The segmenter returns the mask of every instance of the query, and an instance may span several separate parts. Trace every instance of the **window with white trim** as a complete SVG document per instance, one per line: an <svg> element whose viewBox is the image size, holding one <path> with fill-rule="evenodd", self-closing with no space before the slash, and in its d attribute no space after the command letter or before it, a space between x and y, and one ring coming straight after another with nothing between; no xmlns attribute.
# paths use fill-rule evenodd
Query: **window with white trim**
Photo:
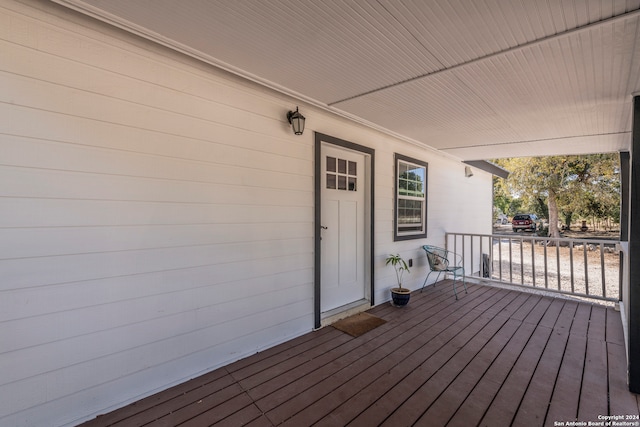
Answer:
<svg viewBox="0 0 640 427"><path fill-rule="evenodd" d="M394 241L422 238L426 237L427 191L427 174L428 164L418 160L395 153L395 176L396 182L394 220L395 224L394 229Z"/></svg>

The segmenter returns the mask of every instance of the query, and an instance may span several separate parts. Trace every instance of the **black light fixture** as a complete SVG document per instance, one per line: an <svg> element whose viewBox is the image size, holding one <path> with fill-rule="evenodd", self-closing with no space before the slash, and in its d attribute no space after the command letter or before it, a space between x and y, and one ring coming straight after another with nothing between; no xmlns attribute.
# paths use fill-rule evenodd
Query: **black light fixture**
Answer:
<svg viewBox="0 0 640 427"><path fill-rule="evenodd" d="M297 135L301 135L303 133L305 125L305 117L298 112L298 107L296 107L296 112L290 111L287 114L288 122L292 125L294 133Z"/></svg>

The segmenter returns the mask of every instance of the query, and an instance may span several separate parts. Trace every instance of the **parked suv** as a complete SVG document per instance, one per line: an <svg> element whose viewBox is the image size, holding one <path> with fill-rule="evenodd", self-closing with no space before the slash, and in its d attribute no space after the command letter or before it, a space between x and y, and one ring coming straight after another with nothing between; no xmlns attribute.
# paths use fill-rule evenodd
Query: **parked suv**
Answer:
<svg viewBox="0 0 640 427"><path fill-rule="evenodd" d="M540 220L538 218L535 214L518 214L513 217L512 222L512 229L515 233L520 230L529 230L535 232L539 227Z"/></svg>

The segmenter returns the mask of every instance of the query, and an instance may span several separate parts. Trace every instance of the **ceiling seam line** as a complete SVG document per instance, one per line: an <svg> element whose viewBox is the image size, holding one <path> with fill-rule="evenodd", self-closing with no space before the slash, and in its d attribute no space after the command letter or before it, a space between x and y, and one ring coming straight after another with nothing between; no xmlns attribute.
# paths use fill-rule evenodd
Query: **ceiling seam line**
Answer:
<svg viewBox="0 0 640 427"><path fill-rule="evenodd" d="M453 147L441 148L442 151L461 149L469 148L484 147L491 147L504 145L532 143L553 141L560 140L564 140L580 138L585 138L607 136L611 136L631 134L631 131L625 131L623 132L615 132L596 134L582 135L570 136L555 138L547 138L532 140L513 141L476 145L459 146Z"/></svg>
<svg viewBox="0 0 640 427"><path fill-rule="evenodd" d="M413 31L405 26L385 5L381 3L381 0L377 0L377 2L393 20L399 24L403 29L407 31L416 42L425 49L425 51L437 61L441 65L439 66L445 67L445 66L441 59L419 40L419 38L414 35ZM331 105L333 104L328 104Z"/></svg>
<svg viewBox="0 0 640 427"><path fill-rule="evenodd" d="M551 35L509 48L476 58L445 68L417 76L398 82L387 85L339 100L326 104L330 107L340 103L345 102L409 83L430 77L462 68L466 66L522 50L551 41L560 39L606 25L613 24L619 21L629 20L637 17L640 13L640 8L635 10L603 20L578 27L559 33Z"/></svg>

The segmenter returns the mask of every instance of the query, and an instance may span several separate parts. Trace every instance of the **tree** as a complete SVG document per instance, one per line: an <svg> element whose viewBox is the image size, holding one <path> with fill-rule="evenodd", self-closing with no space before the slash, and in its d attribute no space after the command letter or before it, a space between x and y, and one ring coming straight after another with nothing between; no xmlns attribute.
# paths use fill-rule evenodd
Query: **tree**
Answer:
<svg viewBox="0 0 640 427"><path fill-rule="evenodd" d="M511 172L506 182L511 191L524 199L529 199L529 206L545 197L547 201L550 237L559 237L558 220L558 195L561 191L566 178L569 174L567 168L567 161L565 157L553 156L555 157L539 157L504 159L497 163Z"/></svg>
<svg viewBox="0 0 640 427"><path fill-rule="evenodd" d="M523 200L525 205L533 208L535 212L547 217L549 221L549 237L561 237L558 227L560 211L568 223L576 212L581 214L601 217L612 214L612 209L619 209L619 191L618 158L617 154L596 154L581 156L558 156L500 159L494 162L511 172L504 184L509 193ZM541 203L545 205L549 213L545 214L542 207L535 208Z"/></svg>
<svg viewBox="0 0 640 427"><path fill-rule="evenodd" d="M494 187L494 212L495 214L494 221L500 213L509 216L513 216L521 211L523 202L521 198L514 198L511 194L505 180L504 180L496 176L493 177Z"/></svg>

